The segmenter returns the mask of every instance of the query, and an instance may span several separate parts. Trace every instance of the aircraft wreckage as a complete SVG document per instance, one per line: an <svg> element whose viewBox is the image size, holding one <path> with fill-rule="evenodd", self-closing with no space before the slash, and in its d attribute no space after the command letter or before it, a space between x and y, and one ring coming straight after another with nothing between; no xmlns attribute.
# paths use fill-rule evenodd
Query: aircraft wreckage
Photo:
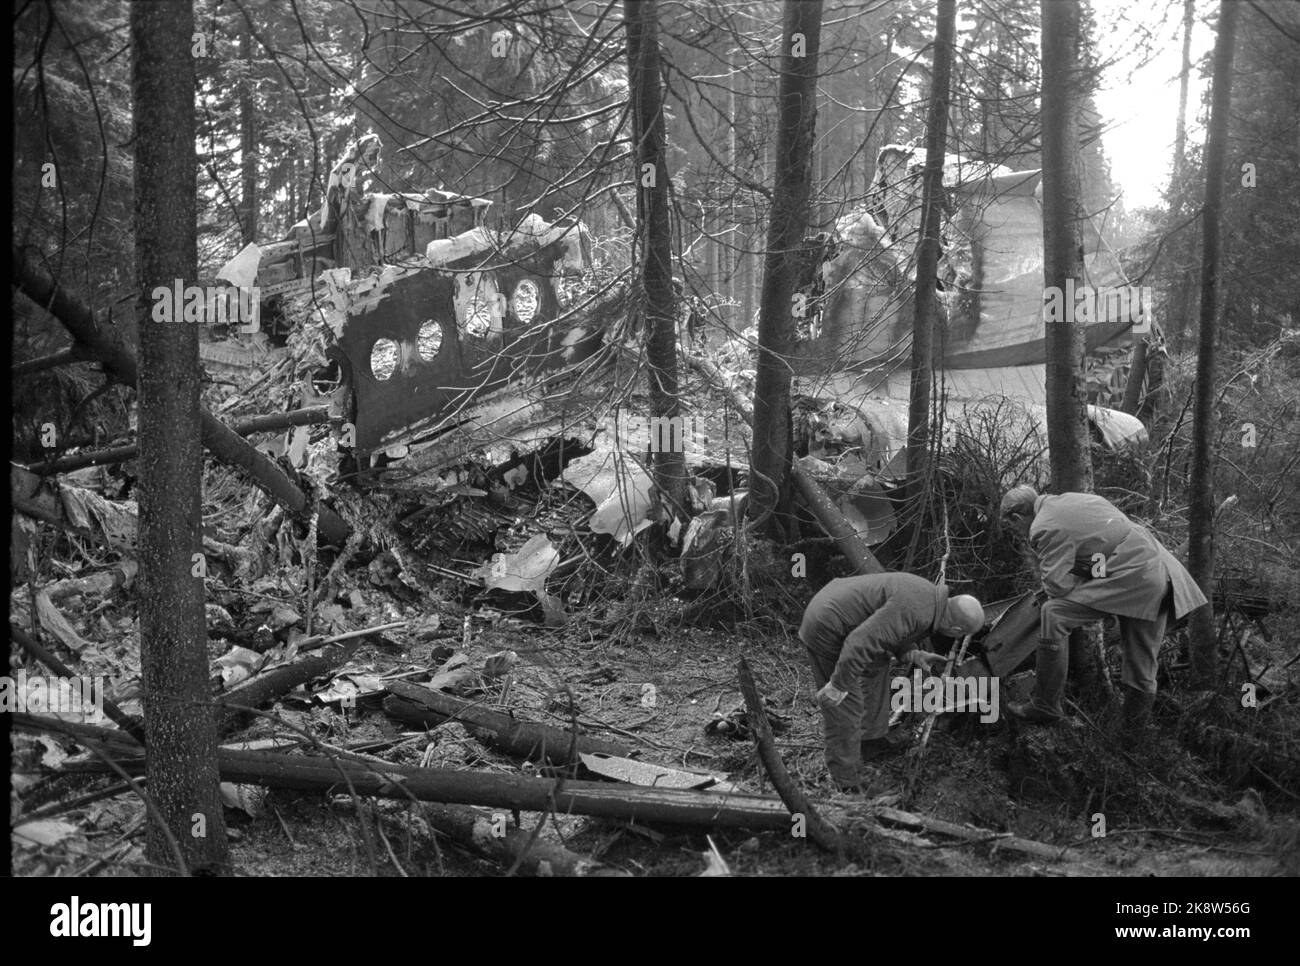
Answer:
<svg viewBox="0 0 1300 966"><path fill-rule="evenodd" d="M347 440L359 466L399 458L410 471L440 467L490 441L509 439L577 411L562 390L602 346L604 325L597 299L572 298L565 285L590 269L590 240L582 223L550 224L531 213L511 228L494 232L484 224L490 201L435 189L416 194L359 191L360 175L377 165L379 142L372 134L355 145L333 169L323 209L293 227L286 241L245 247L219 274L237 286L256 286L264 301L309 294L314 320L326 333L326 357L339 374L339 387L328 400L350 425Z"/></svg>
<svg viewBox="0 0 1300 966"><path fill-rule="evenodd" d="M501 231L486 227L491 201L436 189L418 193L361 191L361 180L378 164L379 140L371 134L352 147L331 172L325 204L279 242L247 246L220 273L236 286L256 286L274 318L277 299L310 297L308 324L320 327L339 383L326 399L352 431L348 439L361 481L373 468L400 469L399 479L429 479L473 459L495 467L551 440L576 439L576 451L605 461L584 471L585 458L565 477L596 499L601 530L625 540L644 524L652 488L640 467L616 454L646 449L643 428L611 411L607 379L627 308L620 291L579 291L591 264L591 240L580 221L551 224L532 213ZM842 514L873 545L894 529L887 486L901 475L905 444L914 248L922 160L914 149L890 145L880 154L870 205L841 217L833 231L808 240L803 290L809 307L794 354L796 450L802 471L826 484ZM989 412L1015 434L1037 433L1046 452L1042 318L1041 173L977 163L953 155L944 169L947 209L941 300L946 313L940 379L945 393L945 432ZM1126 341L1131 330L1150 325L1149 303L1100 306L1086 329L1089 350ZM1112 447L1142 443L1146 433L1136 417L1093 405L1088 413L1101 440ZM1123 281L1119 264L1089 225L1088 281L1098 287ZM728 454L689 439L688 463L746 465L743 446ZM735 359L752 358L752 331L732 341ZM722 375L744 396L744 361Z"/></svg>

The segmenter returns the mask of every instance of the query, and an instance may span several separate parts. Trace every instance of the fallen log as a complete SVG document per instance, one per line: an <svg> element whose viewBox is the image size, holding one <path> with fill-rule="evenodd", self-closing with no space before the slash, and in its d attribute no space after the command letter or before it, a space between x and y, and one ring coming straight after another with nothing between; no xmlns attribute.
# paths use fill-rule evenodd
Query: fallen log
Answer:
<svg viewBox="0 0 1300 966"><path fill-rule="evenodd" d="M62 349L38 358L14 364L11 369L11 379L16 379L22 376L69 364L89 362L95 362L93 358L87 356L75 343L74 346Z"/></svg>
<svg viewBox="0 0 1300 966"><path fill-rule="evenodd" d="M434 726L453 720L463 725L476 739L504 753L523 760L539 762L544 760L554 765L577 764L579 754L606 754L626 758L630 750L613 742L580 734L577 738L573 759L568 758L574 736L568 731L544 724L517 719L508 713L489 708L468 700L401 681L393 681L388 685L391 695L382 702L385 713L407 723Z"/></svg>
<svg viewBox="0 0 1300 966"><path fill-rule="evenodd" d="M298 641L299 652L327 645L339 643L361 637L366 637L390 630L405 627L408 621L400 620L345 632L331 636L323 635L314 635Z"/></svg>
<svg viewBox="0 0 1300 966"><path fill-rule="evenodd" d="M343 768L358 794L389 798L487 806L513 810L542 812L550 810L556 782L549 779L469 771L439 770L394 765L382 769L345 760L332 761L265 752L223 750L217 753L222 780L266 785L320 793L346 787L339 772ZM568 781L553 800L557 814L579 814L615 819L701 827L789 829L791 819L784 805L776 798L635 787L602 782Z"/></svg>
<svg viewBox="0 0 1300 966"><path fill-rule="evenodd" d="M253 678L248 682L231 690L217 699L215 713L218 734L224 735L238 729L253 713L247 709L258 708L301 684L305 684L342 666L365 641L359 637L354 637L346 643L327 646L320 654L307 657Z"/></svg>
<svg viewBox="0 0 1300 966"><path fill-rule="evenodd" d="M139 451L138 444L130 443L86 453L82 453L31 464L27 468L30 472L46 475L69 472L87 467L116 464L136 458ZM333 421L326 406L316 406L280 413L252 417L233 423L230 428L241 437L298 426L321 424Z"/></svg>
<svg viewBox="0 0 1300 966"><path fill-rule="evenodd" d="M490 812L464 806L435 803L425 803L421 812L431 826L460 845L510 867L518 863L518 870L528 875L546 877L576 877L604 874L602 864L555 843L536 841L529 847L530 833L512 824L505 812Z"/></svg>
<svg viewBox="0 0 1300 966"><path fill-rule="evenodd" d="M414 800L542 812L550 810L553 796L556 813L699 827L789 830L791 816L785 803L768 796L647 788L605 782L567 781L557 794L553 780L472 771L444 770L361 762L342 757L324 758L219 748L218 761L221 780L320 793L346 789L349 782L358 794L407 801ZM944 835L961 841L983 843L1050 861L1082 861L1076 850L940 820L888 807L845 808L845 816L869 818L884 825ZM12 714L13 729L30 733L58 732L96 743L118 755L143 751L124 732L23 713ZM107 769L101 761L63 765L66 772L100 772ZM128 775L144 771L144 758L128 758L117 762Z"/></svg>
<svg viewBox="0 0 1300 966"><path fill-rule="evenodd" d="M85 352L102 363L107 374L128 386L138 386L138 366L134 353L117 330L98 321L89 307L62 288L34 261L13 246L12 251L13 285L63 325ZM341 546L351 531L349 525L333 510L310 499L277 465L204 408L200 409L200 419L203 444L215 459L245 471L252 481L288 511L301 518L318 511L318 531L327 542Z"/></svg>
<svg viewBox="0 0 1300 966"><path fill-rule="evenodd" d="M870 813L877 821L913 831L921 831L939 834L969 842L986 842L996 848L1015 852L1050 861L1080 861L1082 856L1078 852L1068 847L1055 846L985 829L973 828L885 806L871 807Z"/></svg>
<svg viewBox="0 0 1300 966"><path fill-rule="evenodd" d="M846 519L818 484L796 464L791 467L792 480L804 499L809 509L859 574L872 574L885 572L883 567L859 537L859 533Z"/></svg>
<svg viewBox="0 0 1300 966"><path fill-rule="evenodd" d="M790 466L791 478L811 511L858 573L869 574L884 572L884 568L861 539L857 531L846 519L817 483L796 464ZM702 358L686 353L685 361L697 371L718 391L723 393L744 421L752 428L753 414L749 403L729 386L722 374L713 364Z"/></svg>
<svg viewBox="0 0 1300 966"><path fill-rule="evenodd" d="M220 780L317 793L354 789L357 794L406 801L423 801L492 807L510 810L582 815L618 820L705 828L790 829L789 811L777 797L687 790L646 788L615 783L568 780L558 792L555 780L477 771L433 769L363 762L340 756L326 757L218 748ZM59 732L97 743L115 739L107 749L117 753L128 751L120 742L130 737L121 732L16 712L12 717L14 729L30 733ZM96 760L63 765L64 772L103 772L107 766ZM143 756L116 761L127 774L143 774L145 764Z"/></svg>
<svg viewBox="0 0 1300 966"><path fill-rule="evenodd" d="M770 725L748 662L743 656L739 659L738 670L740 688L745 701L750 727L754 734L761 761L780 797L792 816L804 815L808 834L818 846L827 851L840 852L844 846L839 831L816 811L802 791L790 776L776 748Z"/></svg>

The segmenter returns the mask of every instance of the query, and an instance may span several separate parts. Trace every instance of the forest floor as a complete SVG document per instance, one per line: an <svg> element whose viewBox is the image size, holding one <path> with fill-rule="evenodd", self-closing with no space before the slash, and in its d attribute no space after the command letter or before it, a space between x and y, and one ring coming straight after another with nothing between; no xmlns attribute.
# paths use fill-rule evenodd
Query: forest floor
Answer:
<svg viewBox="0 0 1300 966"><path fill-rule="evenodd" d="M1022 736L1008 719L985 725L958 715L936 727L920 767L905 756L867 767L871 796L934 818L1074 849L1077 858L1054 862L997 849L997 842L973 843L907 835L883 841L864 835L847 857L834 857L787 833L714 832L711 839L733 875L1268 875L1300 872L1300 813L1281 795L1266 795L1207 778L1208 768L1179 747L1170 705L1161 705L1152 752L1195 772L1202 786L1193 792L1184 775L1163 799L1160 774L1143 774L1143 752L1132 752L1134 788L1101 787L1117 777L1096 775L1088 805L1049 794L1012 795ZM769 707L789 719L790 728L776 739L782 758L817 806L843 804L852 798L832 791L822 762L820 717L811 700L811 678L797 640L776 629L749 635L681 626L683 603L670 599L644 605L636 624L608 620L604 607L571 614L567 627L558 629L468 609L453 599L422 599L395 606L370 587L353 600L369 615L423 622L436 613L459 646L470 613L471 644L460 649L477 668L488 655L510 649L519 655L506 694L499 686L485 697L502 699L518 716L566 726L565 686L572 693L580 724L591 733L626 743L647 761L723 774L749 791L772 793L751 741L705 734L708 723L742 705L735 668L742 653L751 664ZM419 806L390 801L356 806L346 793L325 798L275 790L264 797L231 792L242 808L226 809L237 875L499 875L501 866L442 842L419 817ZM365 692L378 679L400 674L417 683L436 668L448 637L411 644L366 645L331 680L288 696L271 709L274 717L336 746L371 748L384 760L407 764L517 774L531 767L482 746L457 723L417 730L388 719ZM52 820L68 826L57 840L39 846L15 836L12 856L16 874L65 874L95 865L95 875L130 874L142 858L143 805L124 794L67 812ZM549 821L542 837L634 875L695 875L706 869L706 834L565 815ZM40 772L75 749L53 738L17 735L14 746L20 773ZM357 822L380 823L393 851L369 864ZM355 710L320 701L340 681L357 682L362 690ZM238 738L293 737L279 722L261 718ZM1100 756L1129 757L1100 733L1076 736ZM1223 807L1215 815L1179 802L1186 792ZM1093 835L1098 813L1106 815L1106 835ZM77 788L78 795L110 783L107 779ZM646 706L646 684L653 685L654 706ZM525 813L526 828L539 818Z"/></svg>
<svg viewBox="0 0 1300 966"><path fill-rule="evenodd" d="M339 508L365 540L338 568L316 555L314 535L225 468L210 467L205 482L205 535L217 541L206 585L213 695L292 660L305 637L401 624L369 638L342 667L287 694L227 742L311 738L395 763L516 775L537 773L535 766L493 751L452 721L428 730L390 719L381 708L386 680L420 684L459 666L450 689L526 719L567 728L574 714L586 733L622 743L644 761L719 775L748 792L774 794L751 739L710 732L712 722L739 719L738 659L748 659L768 708L787 724L775 737L783 762L817 807L837 817L868 800L981 831L971 840L851 824L847 854L834 856L787 832L686 831L574 816L549 816L540 837L603 863L606 871L636 875L697 875L720 860L736 875L1300 875L1300 703L1292 677L1300 633L1285 612L1267 618L1272 633L1243 633L1236 649L1262 682L1260 715L1252 719L1226 698L1191 690L1166 666L1150 742L1138 749L1116 738L1113 709L1081 708L1068 725L1046 731L960 714L940 716L922 756L905 756L865 766L870 788L859 797L835 793L826 773L810 670L795 632L803 605L830 572L821 559L800 582L759 541L741 542L747 564L721 567L721 588L687 592L680 562L649 568L639 541L626 550L584 528L596 503L549 472L510 484L467 478L453 497L385 487L335 490ZM102 541L75 534L30 537L30 582L11 591L11 619L22 628L39 625L76 673L106 676L109 696L129 714L140 714L139 630L127 531L135 525L127 467L67 475L61 494L83 508ZM236 875L500 875L504 866L449 843L411 803L223 786ZM114 785L116 777L59 774L85 753L72 741L50 734L13 736L12 863L17 875L132 875L142 871L145 810L137 796L120 793L80 805L74 799ZM559 562L539 595L485 587L493 554L511 555L540 533L548 535ZM228 386L209 403L228 417L301 406L290 387L319 360L300 350L280 379L264 381L255 395ZM318 479L337 469L328 430L303 439L286 438L278 453ZM1009 834L1069 851L1068 859L1031 858L1002 846ZM715 442L735 432L703 397L695 404ZM1002 706L1028 686L1025 674L1002 683ZM10 666L44 674L37 662L14 656ZM915 730L920 715L910 715L896 727ZM508 673L482 674L491 658Z"/></svg>

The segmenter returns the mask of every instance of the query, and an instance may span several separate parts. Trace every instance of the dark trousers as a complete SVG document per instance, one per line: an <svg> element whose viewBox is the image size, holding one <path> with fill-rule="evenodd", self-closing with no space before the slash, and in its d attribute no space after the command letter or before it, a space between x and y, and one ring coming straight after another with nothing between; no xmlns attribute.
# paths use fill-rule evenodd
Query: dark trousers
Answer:
<svg viewBox="0 0 1300 966"><path fill-rule="evenodd" d="M1122 682L1130 688L1152 694L1156 693L1156 675L1159 651L1165 635L1169 613L1166 601L1154 621L1119 616L1122 654ZM1046 601L1041 608L1040 638L1042 643L1036 656L1040 665L1046 660L1060 662L1062 680L1068 660L1068 649L1064 646L1070 631L1112 615L1060 598ZM1049 641L1059 646L1045 653L1045 646Z"/></svg>
<svg viewBox="0 0 1300 966"><path fill-rule="evenodd" d="M841 786L855 785L860 781L861 741L882 737L887 733L890 713L889 663L869 666L859 680L850 682L847 695L839 705L831 709L822 708L826 764L833 780ZM825 686L834 672L843 642L835 650L807 647L816 690Z"/></svg>

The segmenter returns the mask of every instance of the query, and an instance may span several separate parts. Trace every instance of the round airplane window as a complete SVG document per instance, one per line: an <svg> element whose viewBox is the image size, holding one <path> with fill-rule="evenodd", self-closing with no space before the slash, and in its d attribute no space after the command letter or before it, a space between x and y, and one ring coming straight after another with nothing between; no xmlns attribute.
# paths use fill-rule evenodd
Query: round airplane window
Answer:
<svg viewBox="0 0 1300 966"><path fill-rule="evenodd" d="M442 345L443 337L442 326L438 321L431 319L424 322L419 329L417 343L419 355L424 361L433 362L439 353Z"/></svg>
<svg viewBox="0 0 1300 966"><path fill-rule="evenodd" d="M381 338L375 342L370 355L370 369L375 379L379 381L385 381L392 376L396 368L398 356L398 345L393 339Z"/></svg>
<svg viewBox="0 0 1300 966"><path fill-rule="evenodd" d="M524 279L517 284L514 290L511 301L514 314L523 324L530 324L540 307L540 292L537 286L532 280Z"/></svg>

